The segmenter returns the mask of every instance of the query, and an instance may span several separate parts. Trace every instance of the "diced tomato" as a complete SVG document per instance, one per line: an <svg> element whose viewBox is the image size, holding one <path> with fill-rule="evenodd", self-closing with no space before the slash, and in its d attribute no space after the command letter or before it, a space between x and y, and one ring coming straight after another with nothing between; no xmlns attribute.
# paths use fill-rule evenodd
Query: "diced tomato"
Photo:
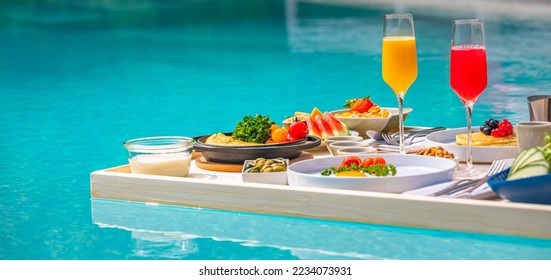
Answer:
<svg viewBox="0 0 551 280"><path fill-rule="evenodd" d="M342 161L341 166L345 166L350 167L354 164L358 167L362 167L362 160L360 157L356 156L351 156L346 158Z"/></svg>

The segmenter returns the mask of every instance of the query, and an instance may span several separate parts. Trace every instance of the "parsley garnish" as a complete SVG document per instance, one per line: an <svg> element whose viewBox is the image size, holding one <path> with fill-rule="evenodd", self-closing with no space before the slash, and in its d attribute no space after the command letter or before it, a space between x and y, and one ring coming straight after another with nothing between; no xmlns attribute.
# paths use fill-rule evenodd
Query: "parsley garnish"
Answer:
<svg viewBox="0 0 551 280"><path fill-rule="evenodd" d="M251 116L245 116L236 126L232 135L234 139L235 139L247 142L258 143L262 144L266 142L270 137L270 128L274 123L268 116L256 115L255 117Z"/></svg>

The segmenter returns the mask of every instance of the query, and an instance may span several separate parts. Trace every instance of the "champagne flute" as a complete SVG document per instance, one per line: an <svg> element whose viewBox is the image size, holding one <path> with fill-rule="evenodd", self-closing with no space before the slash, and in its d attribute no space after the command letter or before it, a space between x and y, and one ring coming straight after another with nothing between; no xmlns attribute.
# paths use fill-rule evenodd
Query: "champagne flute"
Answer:
<svg viewBox="0 0 551 280"><path fill-rule="evenodd" d="M382 45L382 75L384 80L394 92L398 100L400 151L401 154L406 154L404 140L403 104L405 95L408 89L416 79L418 74L417 65L416 43L414 29L413 18L411 14L405 13L400 14L388 14L384 16L384 25Z"/></svg>
<svg viewBox="0 0 551 280"><path fill-rule="evenodd" d="M475 19L453 20L450 62L450 84L452 89L459 97L465 106L467 118L467 157L466 168L458 174L458 176L467 177L472 177L481 173L473 168L472 157L472 112L475 102L485 89L487 85L487 67L485 41L483 23L481 20Z"/></svg>

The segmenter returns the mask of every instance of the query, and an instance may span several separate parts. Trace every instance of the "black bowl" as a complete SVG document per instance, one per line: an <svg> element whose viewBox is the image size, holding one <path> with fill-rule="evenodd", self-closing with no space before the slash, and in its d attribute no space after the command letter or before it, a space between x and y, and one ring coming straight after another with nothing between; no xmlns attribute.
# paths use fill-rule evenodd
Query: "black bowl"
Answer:
<svg viewBox="0 0 551 280"><path fill-rule="evenodd" d="M274 144L243 146L229 146L204 144L205 140L211 135L207 135L195 137L196 142L194 150L202 153L202 154L208 161L220 163L237 163L242 164L245 160L249 160L259 158L259 157L270 158L282 157L290 160L299 157L304 150L316 147L321 144L321 139L317 137L309 135L305 138L300 140L289 142ZM232 133L223 133L230 136Z"/></svg>
<svg viewBox="0 0 551 280"><path fill-rule="evenodd" d="M256 145L231 146L233 147L238 148L246 148L264 146L281 146L299 144L305 143L307 140L307 138L303 138L298 140L280 143L263 144L257 145ZM197 144L204 146L215 147L227 147L229 146L220 145L206 144L206 142L207 138L211 136L213 134L209 135L205 135L196 137L193 138L195 139ZM228 136L232 136L233 132L227 132L222 134Z"/></svg>

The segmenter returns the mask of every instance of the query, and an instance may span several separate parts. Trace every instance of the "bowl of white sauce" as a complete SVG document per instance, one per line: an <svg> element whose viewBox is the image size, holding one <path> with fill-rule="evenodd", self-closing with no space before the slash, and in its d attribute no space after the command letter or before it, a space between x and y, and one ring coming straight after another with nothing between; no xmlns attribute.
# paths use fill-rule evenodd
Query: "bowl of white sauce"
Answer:
<svg viewBox="0 0 551 280"><path fill-rule="evenodd" d="M123 144L128 152L128 157L131 173L169 176L185 177L188 176L192 158L192 154L195 141L193 138L181 136L158 136L154 137L137 138L125 141Z"/></svg>

